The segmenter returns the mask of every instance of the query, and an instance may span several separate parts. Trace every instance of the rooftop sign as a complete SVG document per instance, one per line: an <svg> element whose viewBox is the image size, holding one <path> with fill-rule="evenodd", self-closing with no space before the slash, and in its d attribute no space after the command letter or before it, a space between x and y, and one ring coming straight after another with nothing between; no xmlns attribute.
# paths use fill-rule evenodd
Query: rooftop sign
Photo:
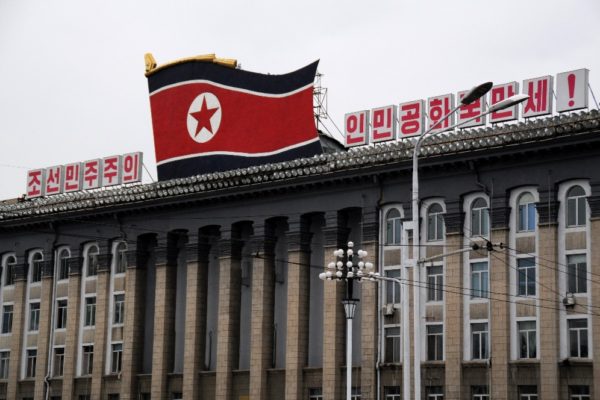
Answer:
<svg viewBox="0 0 600 400"><path fill-rule="evenodd" d="M345 114L344 122L345 140L346 147L351 147L421 135L455 107L455 100L463 97L468 91L459 91L456 95L452 93L431 97L426 100L418 100ZM522 118L529 118L552 114L554 94L556 98L556 111L560 113L588 108L588 85L589 71L585 68L556 74L556 90L553 91L555 77L548 75L522 81L522 91L531 97L522 105ZM493 86L488 95L460 108L458 112L439 125L433 132L443 131L456 123L467 120L483 112L490 106L519 93L519 82L512 82ZM516 105L510 108L483 116L460 127L465 128L484 126L488 123L487 118L491 124L510 121L519 119L519 109Z"/></svg>
<svg viewBox="0 0 600 400"><path fill-rule="evenodd" d="M122 155L118 155L69 164L31 170L27 174L26 198L32 198L60 194L130 183L140 182L142 177L142 152L135 152Z"/></svg>

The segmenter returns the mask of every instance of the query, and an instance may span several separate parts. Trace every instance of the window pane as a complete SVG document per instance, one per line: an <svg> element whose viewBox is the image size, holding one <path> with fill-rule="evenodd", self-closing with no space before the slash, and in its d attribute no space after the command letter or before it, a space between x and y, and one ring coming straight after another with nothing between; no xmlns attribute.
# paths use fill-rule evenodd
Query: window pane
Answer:
<svg viewBox="0 0 600 400"><path fill-rule="evenodd" d="M478 209L472 211L471 216L472 216L471 231L472 236L480 235L481 234L480 227L480 210Z"/></svg>
<svg viewBox="0 0 600 400"><path fill-rule="evenodd" d="M530 203L529 205L528 203L528 230L532 231L535 230L536 218L535 211L536 213L535 205L534 203Z"/></svg>
<svg viewBox="0 0 600 400"><path fill-rule="evenodd" d="M586 225L586 211L587 213L586 206L586 199L585 197L581 197L577 199L578 203L578 207L577 223L580 227Z"/></svg>
<svg viewBox="0 0 600 400"><path fill-rule="evenodd" d="M519 205L518 225L518 230L521 231L525 231L526 229L526 219L525 206L523 205Z"/></svg>
<svg viewBox="0 0 600 400"><path fill-rule="evenodd" d="M585 261L577 264L577 270L578 292L581 293L586 293L587 291L587 270Z"/></svg>
<svg viewBox="0 0 600 400"><path fill-rule="evenodd" d="M567 226L573 226L577 225L576 214L576 202L577 200L573 198L569 198L568 200L567 198Z"/></svg>
<svg viewBox="0 0 600 400"><path fill-rule="evenodd" d="M388 220L386 223L386 244L391 244L394 242L392 241L393 235L393 224L391 220Z"/></svg>

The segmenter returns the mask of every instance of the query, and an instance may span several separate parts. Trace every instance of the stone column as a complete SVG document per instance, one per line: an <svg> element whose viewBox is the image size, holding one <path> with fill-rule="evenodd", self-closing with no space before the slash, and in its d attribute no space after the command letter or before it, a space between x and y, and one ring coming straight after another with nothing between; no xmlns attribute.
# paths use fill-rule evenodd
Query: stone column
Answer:
<svg viewBox="0 0 600 400"><path fill-rule="evenodd" d="M19 382L21 378L22 353L23 349L23 333L26 328L26 317L24 314L27 308L25 303L27 270L27 263L20 256L14 268L14 291L13 322L11 336L11 349L6 399L19 399Z"/></svg>
<svg viewBox="0 0 600 400"><path fill-rule="evenodd" d="M175 325L176 279L179 234L170 233L165 237L159 237L157 246L154 250L156 259L155 311L154 318L154 340L153 345L151 390L152 399L168 399L168 374L173 371L174 359Z"/></svg>
<svg viewBox="0 0 600 400"><path fill-rule="evenodd" d="M103 377L105 374L105 369L107 357L107 317L109 315L108 308L110 303L108 302L111 260L110 247L102 249L99 255L96 282L96 315L94 335L94 353L90 393L91 400L99 400L103 398Z"/></svg>
<svg viewBox="0 0 600 400"><path fill-rule="evenodd" d="M559 373L558 362L560 342L559 337L559 319L558 310L560 306L558 299L557 270L548 268L537 268L538 275L539 301L545 307L538 310L540 323L538 329L540 333L540 343L538 347L540 362L540 383L539 398L546 400L559 400ZM536 206L539 220L538 225L539 232L538 257L547 265L557 265L557 221L556 216L557 206L551 202L548 208L548 201L540 201Z"/></svg>
<svg viewBox="0 0 600 400"><path fill-rule="evenodd" d="M68 297L66 335L63 376L62 383L62 399L70 399L74 398L74 380L76 376L76 364L78 349L79 324L80 320L81 276L83 260L77 253L68 260L69 268Z"/></svg>
<svg viewBox="0 0 600 400"><path fill-rule="evenodd" d="M48 372L48 357L49 349L53 346L50 342L50 332L52 328L51 323L52 308L54 307L54 300L52 296L54 279L53 278L53 260L44 261L42 272L42 277L40 303L40 316L38 340L36 373L35 382L35 398L44 398L45 390L44 380ZM44 258L53 258L46 254Z"/></svg>
<svg viewBox="0 0 600 400"><path fill-rule="evenodd" d="M273 235L271 227L267 225L254 227L254 235L251 239L252 254L259 254L253 259L252 286L252 304L251 309L252 315L251 328L250 363L250 399L266 400L268 395L267 378L267 369L272 368L273 348L273 324L274 302L274 270L275 266L274 249L276 239Z"/></svg>
<svg viewBox="0 0 600 400"><path fill-rule="evenodd" d="M377 396L376 364L377 358L378 338L377 334L378 330L378 320L377 316L378 310L378 284L373 282L365 282L362 286L360 307L362 312L361 327L361 399L368 400L375 400ZM375 271L379 270L378 213L377 209L373 208L371 209L363 209L362 224L362 238L361 249L368 252L367 261L372 262L375 267Z"/></svg>
<svg viewBox="0 0 600 400"><path fill-rule="evenodd" d="M309 231L309 221L303 217L289 221L289 230L287 234L288 244L288 282L287 305L287 329L286 352L285 398L291 400L303 400L303 390L304 386L303 375L303 368L307 365L308 349L309 306L310 252L311 233ZM316 313L321 310L312 310Z"/></svg>
<svg viewBox="0 0 600 400"><path fill-rule="evenodd" d="M222 232L222 237L219 242L219 312L217 328L218 339L217 348L216 382L216 400L232 400L233 392L233 369L237 368L239 345L240 313L241 287L241 243L239 237L232 237L230 232Z"/></svg>
<svg viewBox="0 0 600 400"><path fill-rule="evenodd" d="M207 291L209 255L211 245L206 233L200 232L198 244L194 243L186 245L187 273L187 279L185 321L185 347L183 377L183 395L185 399L195 400L201 397L199 373L203 368L203 362L205 358L205 347L207 308Z"/></svg>
<svg viewBox="0 0 600 400"><path fill-rule="evenodd" d="M458 400L466 397L463 391L463 372L462 368L463 354L463 338L464 300L462 291L454 289L464 287L463 268L465 255L461 253L445 257L445 285L448 290L444 292L445 309L444 334L445 358L445 398ZM445 215L446 240L445 247L449 251L464 247L463 234L464 215L458 203L447 202L447 210L453 209ZM421 280L426 280L426 276L422 276Z"/></svg>
<svg viewBox="0 0 600 400"><path fill-rule="evenodd" d="M510 391L509 378L510 343L511 339L510 334L510 295L509 279L510 265L509 253L505 250L490 253L490 266L489 270L491 298L490 334L491 360L491 379L490 396L495 400L508 400ZM502 229L492 229L490 239L493 243L508 243L508 228Z"/></svg>
<svg viewBox="0 0 600 400"><path fill-rule="evenodd" d="M120 399L125 400L137 400L137 377L142 361L144 330L144 314L146 298L146 273L149 253L144 242L143 242L138 244L136 249L136 243L128 243L127 258L128 264L126 274L125 309L124 323L121 386Z"/></svg>
<svg viewBox="0 0 600 400"><path fill-rule="evenodd" d="M322 380L323 398L327 400L339 399L343 397L344 380L342 374L342 367L345 363L345 330L346 322L344 308L342 303L345 293L345 283L333 280L324 282L324 300L323 304L324 312L323 329L323 376ZM323 230L325 243L324 254L324 265L334 259L333 250L346 247L349 232L347 228L342 214L334 211L325 213L326 224Z"/></svg>

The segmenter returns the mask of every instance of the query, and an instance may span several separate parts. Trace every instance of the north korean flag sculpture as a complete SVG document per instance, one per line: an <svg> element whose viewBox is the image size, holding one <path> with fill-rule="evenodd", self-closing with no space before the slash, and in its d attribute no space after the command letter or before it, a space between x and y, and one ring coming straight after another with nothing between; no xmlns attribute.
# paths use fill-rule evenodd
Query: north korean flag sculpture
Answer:
<svg viewBox="0 0 600 400"><path fill-rule="evenodd" d="M159 180L163 180L311 156L322 152L313 114L313 87L318 61L296 71L282 75L270 75L251 72L235 68L235 60L216 59L213 55L190 58L157 67L151 55L146 55L146 75L148 79L156 157Z"/></svg>

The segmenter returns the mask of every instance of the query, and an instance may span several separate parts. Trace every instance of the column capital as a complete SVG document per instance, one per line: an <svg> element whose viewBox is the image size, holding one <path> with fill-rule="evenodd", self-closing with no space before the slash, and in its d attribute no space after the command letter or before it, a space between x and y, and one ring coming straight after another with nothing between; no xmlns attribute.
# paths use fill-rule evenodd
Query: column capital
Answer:
<svg viewBox="0 0 600 400"><path fill-rule="evenodd" d="M346 227L346 220L345 216L337 211L331 211L324 213L325 219L325 225L323 228L323 232L325 247L335 247L337 248L345 246L349 235L350 229Z"/></svg>
<svg viewBox="0 0 600 400"><path fill-rule="evenodd" d="M234 258L238 259L241 258L241 251L243 243L241 239L229 237L221 237L217 243L218 248L218 252L219 258Z"/></svg>
<svg viewBox="0 0 600 400"><path fill-rule="evenodd" d="M600 194L594 194L592 195L587 197L589 208L590 206L590 217L594 219L596 219L600 218Z"/></svg>
<svg viewBox="0 0 600 400"><path fill-rule="evenodd" d="M507 196L499 196L497 197L492 197L490 200L490 225L492 229L508 229L509 225L509 220L511 209L509 206Z"/></svg>
<svg viewBox="0 0 600 400"><path fill-rule="evenodd" d="M53 278L54 276L54 262L51 260L45 260L47 261L43 261L42 268L42 278L48 277Z"/></svg>
<svg viewBox="0 0 600 400"><path fill-rule="evenodd" d="M378 209L374 208L362 208L362 229L361 235L363 244L368 243L377 242L379 237L379 214Z"/></svg>
<svg viewBox="0 0 600 400"><path fill-rule="evenodd" d="M444 219L446 234L459 234L463 232L464 223L464 219L465 213L459 210L449 212L445 212Z"/></svg>
<svg viewBox="0 0 600 400"><path fill-rule="evenodd" d="M546 198L545 200L539 199L542 200L536 203L536 208L538 216L538 225L556 225L558 221L558 213L559 203L556 199L552 198Z"/></svg>
<svg viewBox="0 0 600 400"><path fill-rule="evenodd" d="M14 280L15 282L20 281L25 281L27 278L27 269L28 265L25 263L19 263L14 266L13 271Z"/></svg>
<svg viewBox="0 0 600 400"><path fill-rule="evenodd" d="M110 268L112 257L112 253L106 252L105 252L98 255L98 265L97 269L98 273L106 272L110 272Z"/></svg>

